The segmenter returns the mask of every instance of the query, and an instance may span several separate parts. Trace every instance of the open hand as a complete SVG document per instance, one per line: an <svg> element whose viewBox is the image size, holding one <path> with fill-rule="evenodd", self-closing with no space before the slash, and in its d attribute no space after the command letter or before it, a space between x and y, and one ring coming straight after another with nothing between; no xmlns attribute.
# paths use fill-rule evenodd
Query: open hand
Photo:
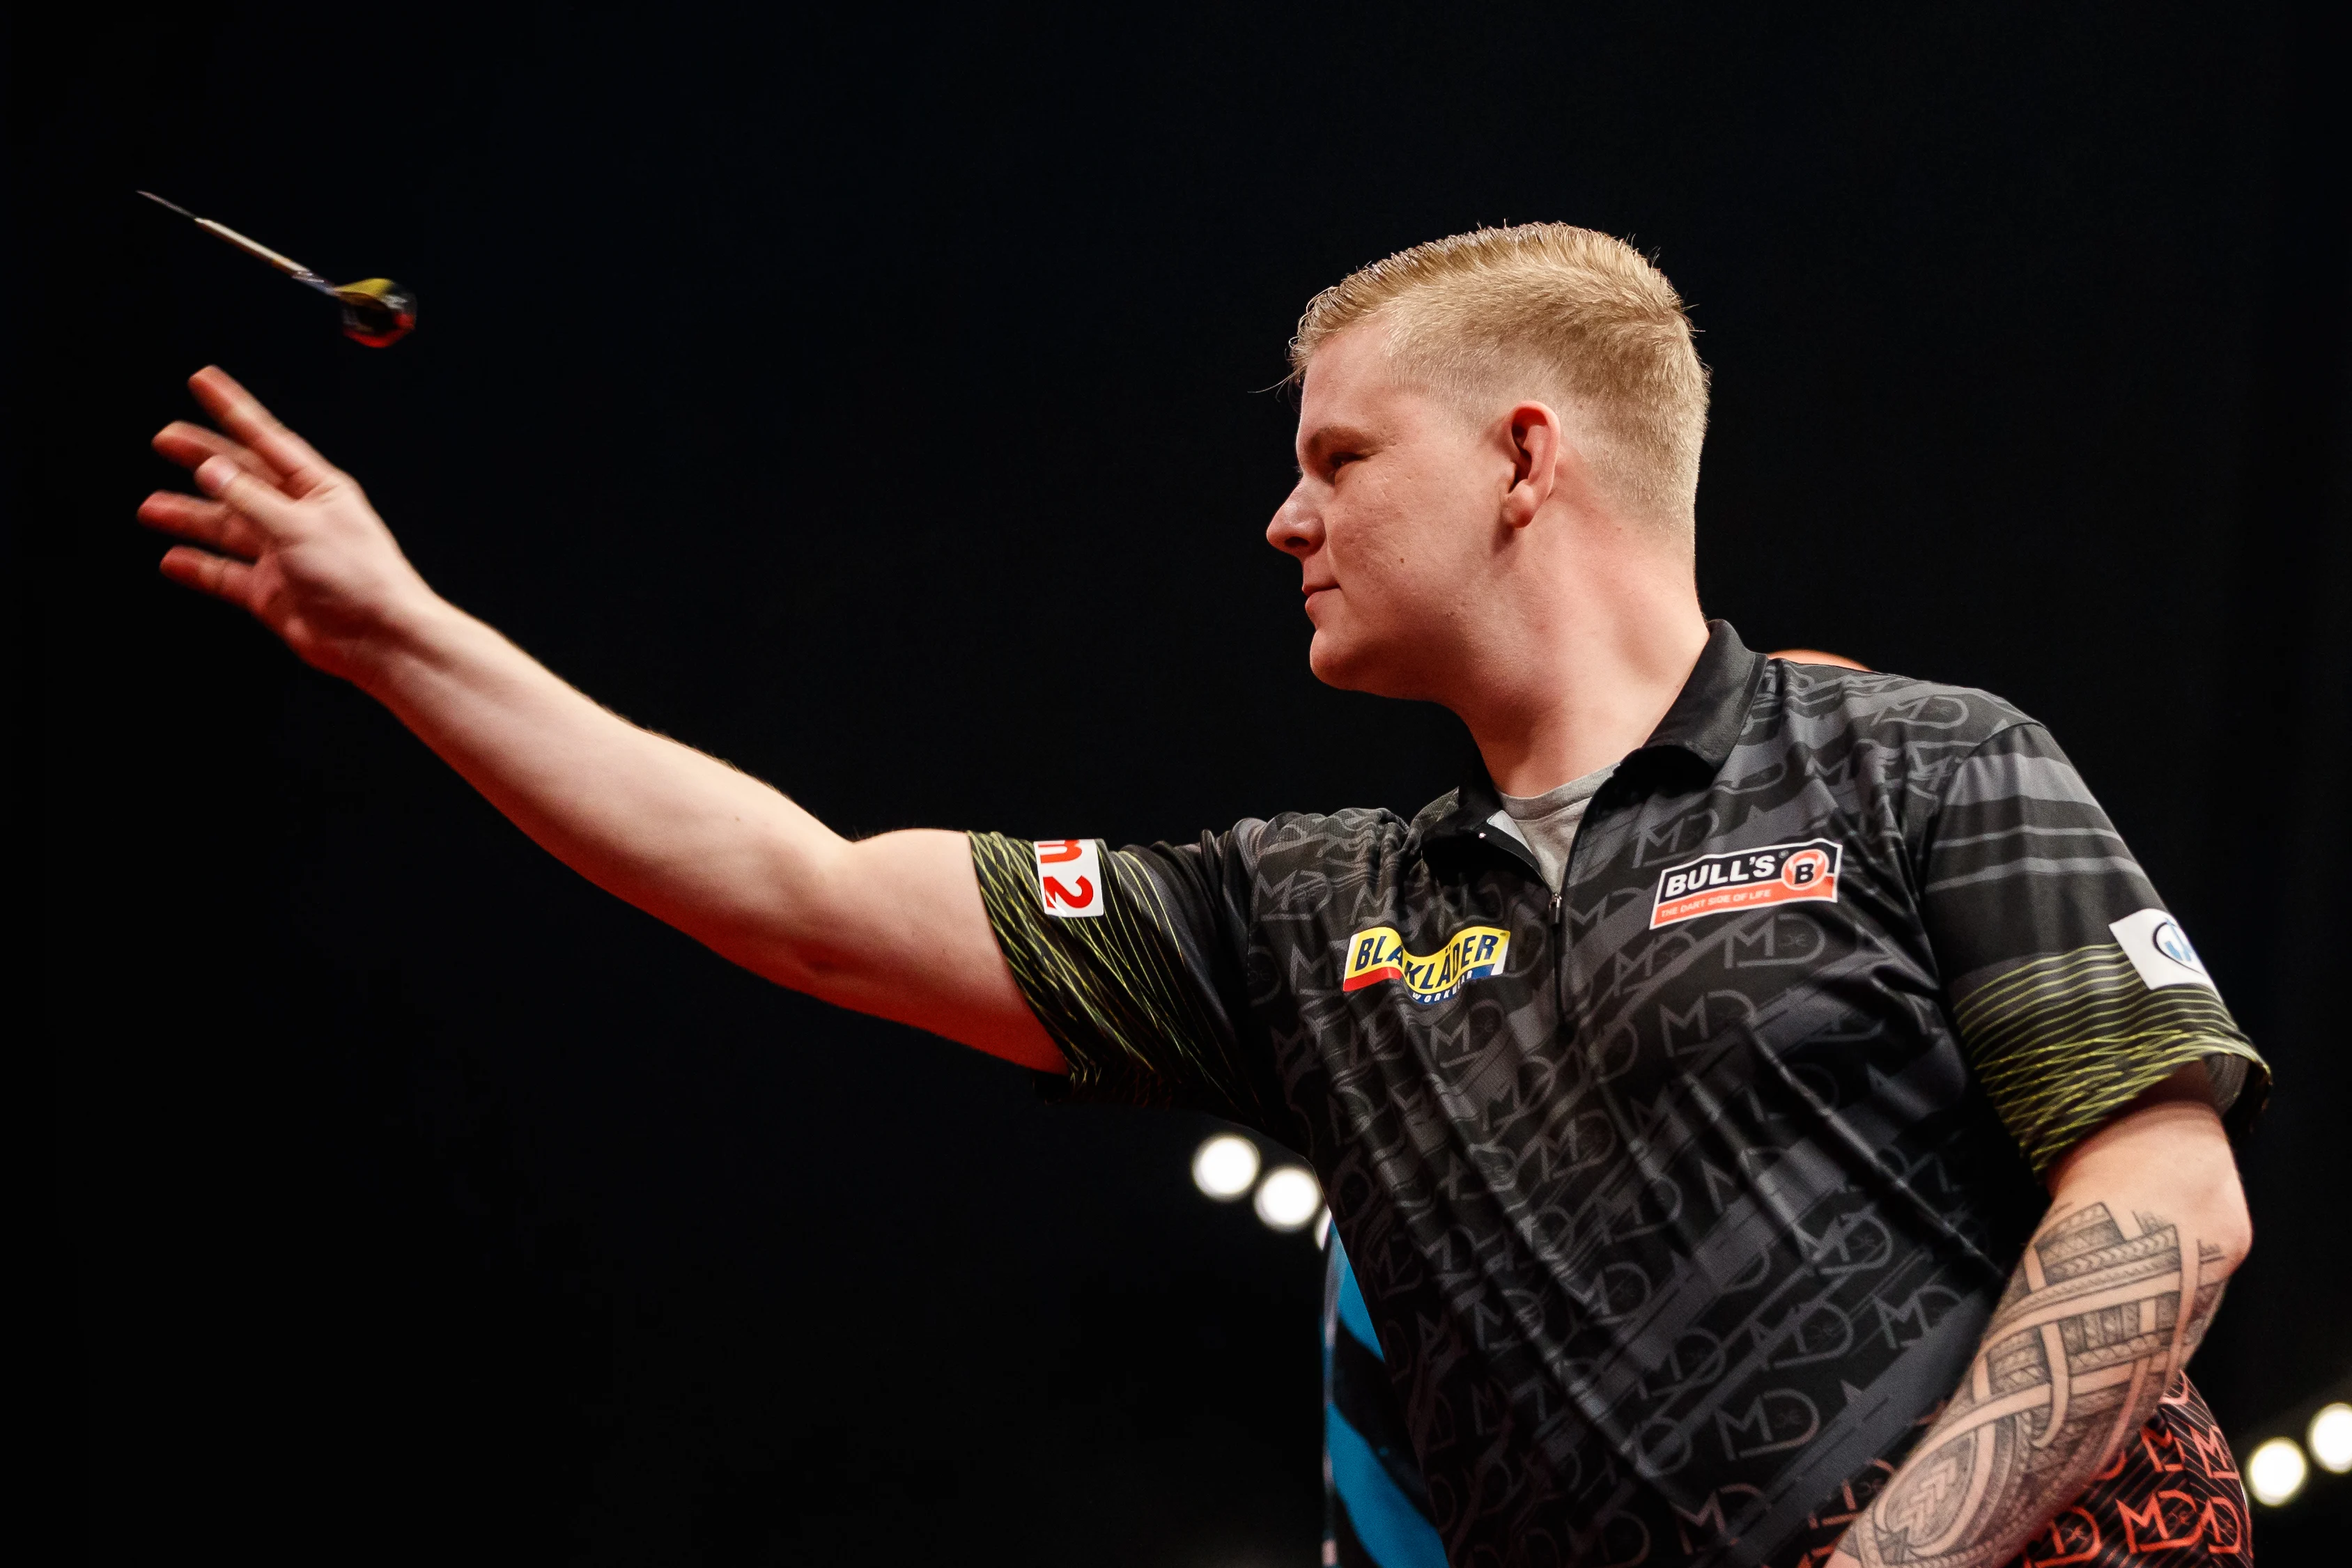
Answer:
<svg viewBox="0 0 2352 1568"><path fill-rule="evenodd" d="M168 550L160 565L165 576L248 610L310 664L346 679L362 679L373 653L404 620L436 602L356 483L286 427L225 371L209 366L189 381L195 396L228 435L175 420L154 437L157 452L190 469L204 497L158 491L142 503L138 515L148 525L189 541Z"/></svg>

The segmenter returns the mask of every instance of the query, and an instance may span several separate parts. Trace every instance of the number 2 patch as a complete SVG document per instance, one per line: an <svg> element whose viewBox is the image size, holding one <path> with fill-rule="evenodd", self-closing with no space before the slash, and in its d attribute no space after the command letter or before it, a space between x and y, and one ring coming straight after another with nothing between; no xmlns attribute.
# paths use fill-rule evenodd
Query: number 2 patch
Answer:
<svg viewBox="0 0 2352 1568"><path fill-rule="evenodd" d="M1099 916L1104 913L1103 881L1097 841L1070 839L1034 841L1041 901L1045 913L1062 918Z"/></svg>
<svg viewBox="0 0 2352 1568"><path fill-rule="evenodd" d="M1670 868L1660 874L1649 925L1651 930L1701 916L1793 901L1836 901L1842 847L1837 841L1819 839L1702 858Z"/></svg>

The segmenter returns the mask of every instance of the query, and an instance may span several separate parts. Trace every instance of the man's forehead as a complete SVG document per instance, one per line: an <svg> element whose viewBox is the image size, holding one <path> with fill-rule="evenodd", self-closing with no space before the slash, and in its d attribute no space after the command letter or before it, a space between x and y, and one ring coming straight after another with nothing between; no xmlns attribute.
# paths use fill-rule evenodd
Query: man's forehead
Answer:
<svg viewBox="0 0 2352 1568"><path fill-rule="evenodd" d="M1396 380L1382 334L1371 321L1335 335L1318 347L1307 366L1301 391L1297 441L1303 448L1336 431L1359 433L1392 424L1412 392Z"/></svg>

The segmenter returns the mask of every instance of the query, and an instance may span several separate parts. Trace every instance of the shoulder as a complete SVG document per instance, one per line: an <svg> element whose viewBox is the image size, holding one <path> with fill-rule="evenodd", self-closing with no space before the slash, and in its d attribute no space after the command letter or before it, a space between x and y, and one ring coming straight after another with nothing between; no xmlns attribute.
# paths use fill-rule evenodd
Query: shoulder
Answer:
<svg viewBox="0 0 2352 1568"><path fill-rule="evenodd" d="M2014 705L1989 691L1883 672L1869 672L1769 660L1743 745L1756 740L1815 752L1870 752L1902 773L1912 786L1934 787L1970 755L2002 736L2044 733L2036 720Z"/></svg>
<svg viewBox="0 0 2352 1568"><path fill-rule="evenodd" d="M1412 830L1394 811L1363 807L1328 813L1288 812L1265 819L1244 819L1228 830L1204 833L1191 844L1157 844L1145 853L1163 865L1189 868L1245 904L1270 894L1278 902L1295 893L1312 898L1334 882L1360 878L1403 847Z"/></svg>
<svg viewBox="0 0 2352 1568"><path fill-rule="evenodd" d="M1349 808L1328 813L1286 812L1265 821L1242 824L1235 829L1235 839L1248 842L1250 852L1265 875L1285 875L1319 869L1334 870L1370 863L1397 851L1409 836L1410 825L1393 811L1377 808Z"/></svg>
<svg viewBox="0 0 2352 1568"><path fill-rule="evenodd" d="M1769 660L1764 692L1790 728L1840 728L1887 738L1976 745L2007 729L2035 723L2032 716L1999 695L1984 690L1893 674Z"/></svg>

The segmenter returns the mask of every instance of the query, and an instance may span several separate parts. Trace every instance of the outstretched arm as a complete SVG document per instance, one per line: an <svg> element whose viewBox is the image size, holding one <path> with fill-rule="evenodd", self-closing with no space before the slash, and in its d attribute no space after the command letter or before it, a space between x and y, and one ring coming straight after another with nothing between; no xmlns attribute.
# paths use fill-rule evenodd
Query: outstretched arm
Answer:
<svg viewBox="0 0 2352 1568"><path fill-rule="evenodd" d="M190 385L228 435L176 422L156 436L157 451L192 469L203 497L159 491L141 507L142 519L183 539L162 560L165 576L247 609L310 664L366 689L539 843L593 881L763 976L847 1008L907 1022L1042 1071L1064 1071L1060 1054L1030 1011L994 942L962 835L933 831L895 832L855 843L841 838L773 789L714 758L630 724L562 682L488 626L440 600L409 564L352 478L330 465L221 371L207 368Z"/></svg>
<svg viewBox="0 0 2352 1568"><path fill-rule="evenodd" d="M1832 1562L1839 1567L1933 1563L1937 1568L1997 1568L2083 1490L2153 1411L2208 1327L2227 1279L2249 1249L2251 1229L2229 1145L2209 1100L2203 1067L2186 1067L2077 1146L2052 1174L2053 1206L2013 1274L1965 1378L1930 1430L1846 1535Z"/></svg>

